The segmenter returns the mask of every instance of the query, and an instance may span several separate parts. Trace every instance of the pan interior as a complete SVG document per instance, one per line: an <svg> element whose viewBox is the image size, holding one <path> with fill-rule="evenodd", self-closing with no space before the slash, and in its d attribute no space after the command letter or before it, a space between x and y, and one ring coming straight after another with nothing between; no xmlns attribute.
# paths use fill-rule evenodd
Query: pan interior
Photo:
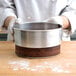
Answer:
<svg viewBox="0 0 76 76"><path fill-rule="evenodd" d="M60 28L61 26L57 24L45 23L27 23L23 24L17 24L13 27L16 29L23 30L47 30Z"/></svg>

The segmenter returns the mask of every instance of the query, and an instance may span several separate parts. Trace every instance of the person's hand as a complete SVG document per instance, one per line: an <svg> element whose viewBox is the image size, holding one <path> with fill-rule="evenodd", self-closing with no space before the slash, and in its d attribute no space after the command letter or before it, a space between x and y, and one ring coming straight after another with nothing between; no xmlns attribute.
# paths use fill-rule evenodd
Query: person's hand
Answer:
<svg viewBox="0 0 76 76"><path fill-rule="evenodd" d="M2 26L8 30L8 35L7 40L10 41L14 41L14 32L13 28L15 24L22 24L22 20L20 18L12 17L14 16L11 16L7 17L4 23L4 26Z"/></svg>
<svg viewBox="0 0 76 76"><path fill-rule="evenodd" d="M16 18L17 17L10 16L5 19L3 27L7 29L8 30L8 34L7 39L9 41L14 41L14 33L13 28L15 24L16 23L20 23L21 20Z"/></svg>
<svg viewBox="0 0 76 76"><path fill-rule="evenodd" d="M71 28L70 23L68 19L66 18L68 17L62 16L55 16L57 17L52 17L44 21L47 22L56 24L60 24L62 27L63 31L62 36L62 40L66 41L69 40L70 40L70 36L71 30L70 32Z"/></svg>
<svg viewBox="0 0 76 76"><path fill-rule="evenodd" d="M66 29L70 27L70 23L67 17L63 16L54 16L56 17L52 17L50 18L45 20L44 22L48 22L56 24L60 24L64 30L65 29Z"/></svg>
<svg viewBox="0 0 76 76"><path fill-rule="evenodd" d="M15 17L11 16L7 18L6 19L4 25L4 27L8 30L8 34L7 39L9 41L13 41L14 40L13 33L14 35L13 31L13 27L15 23L16 19Z"/></svg>

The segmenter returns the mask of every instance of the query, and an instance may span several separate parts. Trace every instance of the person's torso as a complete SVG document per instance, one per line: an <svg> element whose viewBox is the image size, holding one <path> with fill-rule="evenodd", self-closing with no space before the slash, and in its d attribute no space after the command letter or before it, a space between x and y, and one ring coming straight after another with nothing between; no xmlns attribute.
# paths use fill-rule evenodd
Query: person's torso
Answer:
<svg viewBox="0 0 76 76"><path fill-rule="evenodd" d="M17 12L17 14L18 18L22 19L23 22L39 21L42 21L53 16L55 16L59 15L60 11L66 6L67 2L67 0L14 0L16 6Z"/></svg>

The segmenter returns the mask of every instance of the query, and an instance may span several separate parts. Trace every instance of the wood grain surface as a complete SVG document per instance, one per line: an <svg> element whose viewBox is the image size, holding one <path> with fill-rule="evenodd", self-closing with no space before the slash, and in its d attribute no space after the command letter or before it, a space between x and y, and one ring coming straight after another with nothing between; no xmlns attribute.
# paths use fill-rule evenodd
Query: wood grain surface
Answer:
<svg viewBox="0 0 76 76"><path fill-rule="evenodd" d="M28 58L24 58L18 57L15 53L15 44L12 42L11 42L4 41L0 42L0 76L76 76L76 41L74 41L62 42L61 45L60 54L53 56L46 57L36 58L37 57L33 58L30 58L26 57Z"/></svg>

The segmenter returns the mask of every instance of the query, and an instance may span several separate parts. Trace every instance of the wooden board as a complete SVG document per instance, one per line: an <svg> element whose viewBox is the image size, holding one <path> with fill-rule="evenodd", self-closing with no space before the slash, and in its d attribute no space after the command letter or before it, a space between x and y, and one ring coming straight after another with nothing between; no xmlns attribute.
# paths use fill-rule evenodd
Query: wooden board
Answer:
<svg viewBox="0 0 76 76"><path fill-rule="evenodd" d="M46 57L38 58L23 58L19 57L15 54L15 50L14 43L12 42L8 42L6 41L2 42L4 41L0 42L0 76L76 76L76 41L72 41L64 42L61 43L61 53L59 55Z"/></svg>

